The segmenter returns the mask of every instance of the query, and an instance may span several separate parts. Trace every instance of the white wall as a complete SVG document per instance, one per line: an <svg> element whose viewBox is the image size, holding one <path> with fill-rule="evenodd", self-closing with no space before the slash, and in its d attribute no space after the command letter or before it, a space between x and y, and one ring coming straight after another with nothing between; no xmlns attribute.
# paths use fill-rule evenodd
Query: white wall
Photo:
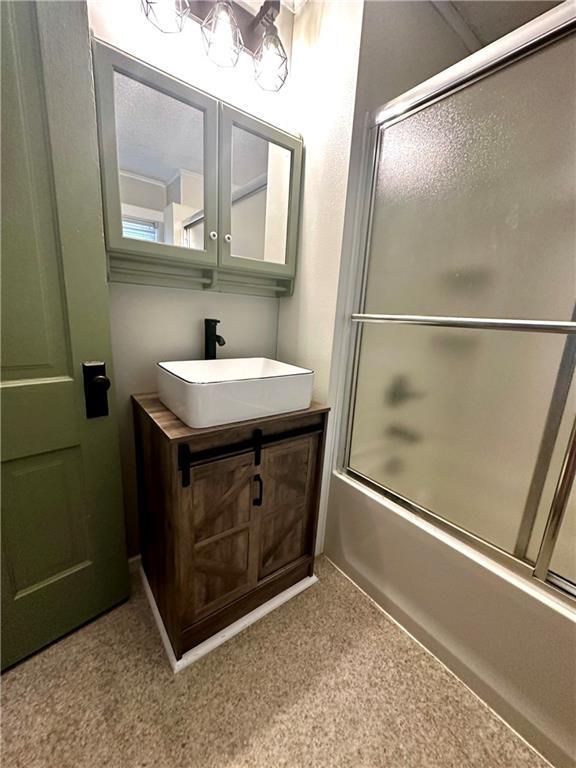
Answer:
<svg viewBox="0 0 576 768"><path fill-rule="evenodd" d="M276 263L284 263L287 238L290 184L291 152L277 145L270 144L268 150L267 185L266 191L265 238L263 257L265 261Z"/></svg>
<svg viewBox="0 0 576 768"><path fill-rule="evenodd" d="M233 202L231 208L232 254L244 257L263 260L265 252L266 217L267 205L267 189L265 188L258 192Z"/></svg>
<svg viewBox="0 0 576 768"><path fill-rule="evenodd" d="M130 205L156 210L162 212L166 204L166 186L159 182L154 180L148 180L143 177L135 176L134 174L121 172L119 181L121 201Z"/></svg>
<svg viewBox="0 0 576 768"><path fill-rule="evenodd" d="M203 317L216 317L222 320L221 331L228 344L218 352L222 356L276 356L278 300L245 296L205 293L196 291L110 284L110 296L116 394L121 418L121 443L129 554L138 552L131 414L129 398L131 393L155 390L154 366L157 360L203 356ZM188 21L180 34L162 34L148 22L141 11L140 0L88 0L90 24L94 35L100 39L250 113L292 132L298 132L298 115L290 109L290 83L277 94L264 92L254 81L252 58L244 53L235 70L223 70L212 64L205 55L198 24ZM277 26L285 46L290 52L293 15L283 7Z"/></svg>
<svg viewBox="0 0 576 768"><path fill-rule="evenodd" d="M87 0L91 28L96 37L197 87L216 97L287 130L297 132L299 114L293 114L289 108L291 84L290 80L279 93L269 93L262 90L254 80L252 56L242 52L237 66L232 69L222 69L213 64L206 56L198 24L190 20L185 23L183 32L175 34L165 34L156 29L145 17L141 10L140 0ZM282 41L287 51L291 51L293 16L287 9L282 8L277 24Z"/></svg>
<svg viewBox="0 0 576 768"><path fill-rule="evenodd" d="M267 164L261 177L258 173L258 164L253 169L253 178L246 185L233 187L233 196L231 214L232 251L234 255L276 263L285 263L290 185L291 153L278 145L270 143L267 150ZM257 192L246 195L246 186L261 179L266 185Z"/></svg>
<svg viewBox="0 0 576 768"><path fill-rule="evenodd" d="M111 320L114 369L114 385L120 420L120 436L128 541L131 554L138 553L136 493L132 417L130 396L135 393L156 391L155 363L162 360L195 359L203 357L204 330L203 319L210 316L220 319L219 333L226 339L226 346L217 349L220 357L276 356L277 317L275 300L248 296L204 293L193 291L112 283L110 287Z"/></svg>
<svg viewBox="0 0 576 768"><path fill-rule="evenodd" d="M304 185L297 273L294 295L280 302L278 353L280 359L315 370L315 398L322 401L327 400L333 331L349 163L360 35L363 7L358 0L328 0L324 2L308 2L296 17L294 26L291 83L295 112L300 117L298 128L304 139L305 149Z"/></svg>

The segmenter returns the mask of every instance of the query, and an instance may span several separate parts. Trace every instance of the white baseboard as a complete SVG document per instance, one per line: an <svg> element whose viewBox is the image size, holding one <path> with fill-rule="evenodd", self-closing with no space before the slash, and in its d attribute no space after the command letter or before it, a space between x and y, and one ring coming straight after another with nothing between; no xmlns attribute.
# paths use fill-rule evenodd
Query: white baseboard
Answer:
<svg viewBox="0 0 576 768"><path fill-rule="evenodd" d="M143 568L140 567L142 582L169 661L174 673L179 672L224 643L272 611L317 582L318 578L314 575L303 579L256 608L227 627L185 653L180 659L176 659L170 641Z"/></svg>

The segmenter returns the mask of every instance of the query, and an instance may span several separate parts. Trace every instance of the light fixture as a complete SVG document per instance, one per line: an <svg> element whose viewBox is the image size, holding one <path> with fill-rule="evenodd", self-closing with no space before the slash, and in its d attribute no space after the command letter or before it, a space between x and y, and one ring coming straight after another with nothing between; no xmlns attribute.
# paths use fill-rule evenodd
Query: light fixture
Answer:
<svg viewBox="0 0 576 768"><path fill-rule="evenodd" d="M208 57L220 67L234 67L238 60L243 45L242 36L231 5L227 0L218 0L210 12L203 21L201 30Z"/></svg>
<svg viewBox="0 0 576 768"><path fill-rule="evenodd" d="M260 87L266 91L277 92L283 87L288 75L288 58L275 25L281 6L280 0L264 0L256 16L241 4L231 0L148 0L141 0L142 8L147 18L162 32L182 32L185 19L190 18L201 24L201 34L208 57L220 67L231 68L237 65L241 50L253 54L255 78Z"/></svg>
<svg viewBox="0 0 576 768"><path fill-rule="evenodd" d="M161 31L167 33L176 33L182 31L185 19L188 14L188 6L186 0L141 0L142 10L149 21Z"/></svg>
<svg viewBox="0 0 576 768"><path fill-rule="evenodd" d="M254 56L255 79L262 89L275 92L280 90L286 81L288 74L288 58L277 31L275 24L271 22L266 24L266 28L261 42Z"/></svg>

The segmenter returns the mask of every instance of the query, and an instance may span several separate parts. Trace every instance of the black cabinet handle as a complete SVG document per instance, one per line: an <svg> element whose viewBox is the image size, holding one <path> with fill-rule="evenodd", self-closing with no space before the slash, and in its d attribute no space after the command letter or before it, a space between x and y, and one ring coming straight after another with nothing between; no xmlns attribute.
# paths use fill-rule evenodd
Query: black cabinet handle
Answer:
<svg viewBox="0 0 576 768"><path fill-rule="evenodd" d="M258 497L253 500L253 506L262 506L263 496L263 482L261 476L258 474L254 476L254 480L259 484L259 492Z"/></svg>

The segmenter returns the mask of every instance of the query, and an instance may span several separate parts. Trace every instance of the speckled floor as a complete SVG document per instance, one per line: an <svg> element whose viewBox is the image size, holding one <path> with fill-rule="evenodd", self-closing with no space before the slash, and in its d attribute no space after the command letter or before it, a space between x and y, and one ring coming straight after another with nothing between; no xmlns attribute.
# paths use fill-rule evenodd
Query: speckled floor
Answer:
<svg viewBox="0 0 576 768"><path fill-rule="evenodd" d="M176 676L172 674L144 595L139 589L130 601L3 675L2 682L2 765L8 768L103 768L168 768L353 768L543 768L548 765L510 731L462 685L386 617L323 558L316 567L320 582Z"/></svg>

